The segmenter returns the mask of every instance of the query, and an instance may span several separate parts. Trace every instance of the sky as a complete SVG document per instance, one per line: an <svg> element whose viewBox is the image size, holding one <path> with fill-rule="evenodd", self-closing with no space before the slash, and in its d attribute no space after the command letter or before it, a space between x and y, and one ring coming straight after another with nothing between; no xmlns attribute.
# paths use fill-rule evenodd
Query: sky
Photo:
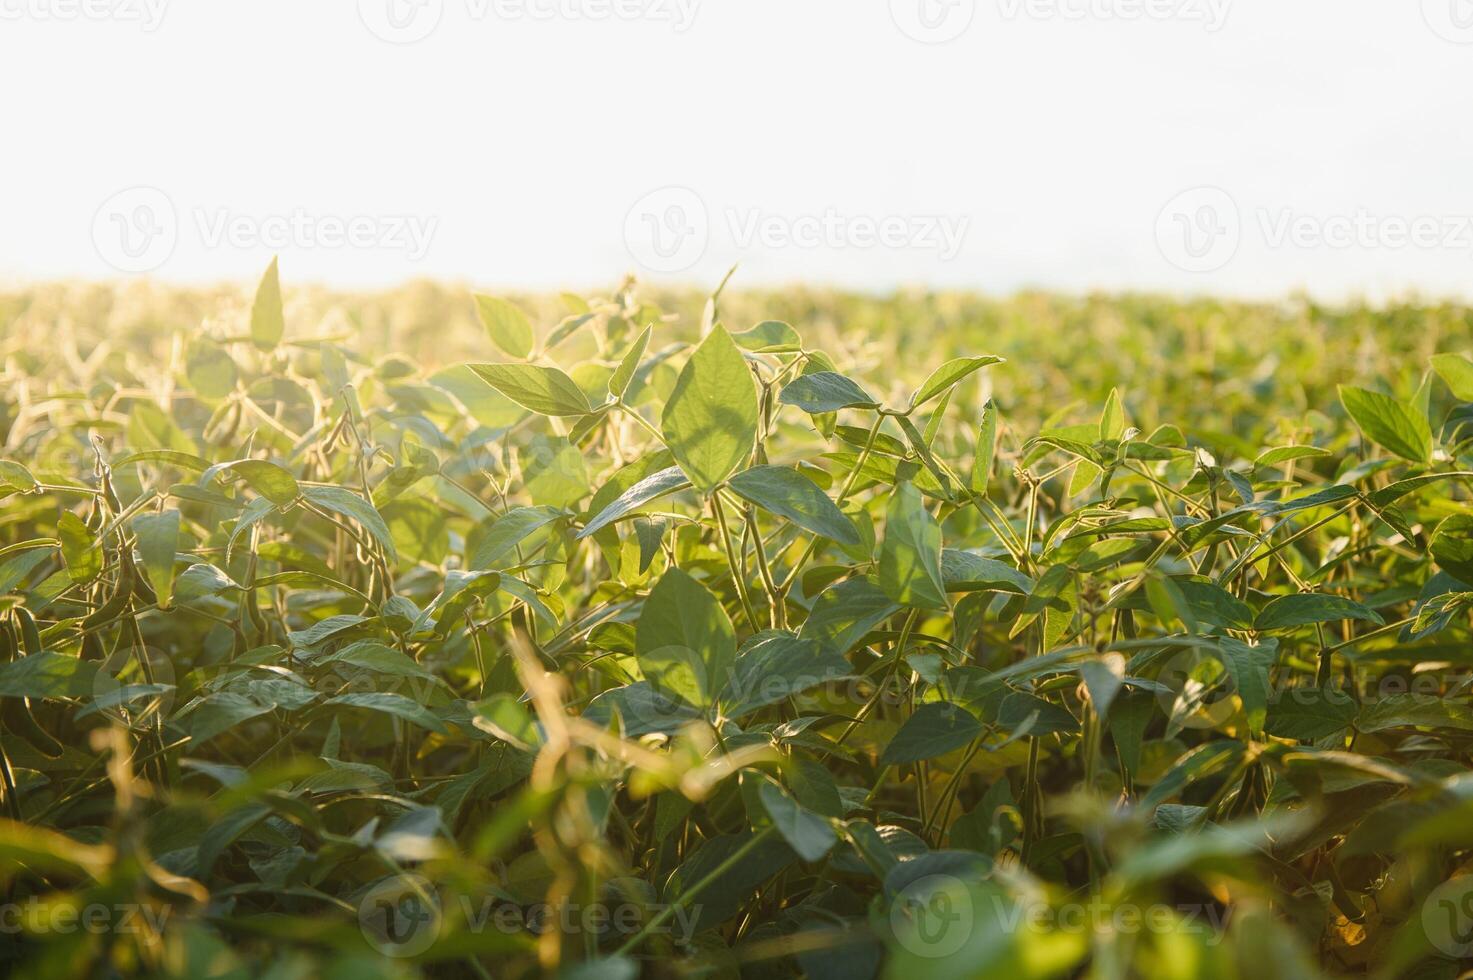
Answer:
<svg viewBox="0 0 1473 980"><path fill-rule="evenodd" d="M1319 298L1470 297L1473 271L1473 0L0 0L3 172L0 188L0 284L63 278L249 283L278 255L284 281L373 288L428 277L506 289L598 288L631 273L651 282L711 286L735 263L739 285L824 284L879 292L901 287L1159 291L1271 298L1303 290Z"/></svg>

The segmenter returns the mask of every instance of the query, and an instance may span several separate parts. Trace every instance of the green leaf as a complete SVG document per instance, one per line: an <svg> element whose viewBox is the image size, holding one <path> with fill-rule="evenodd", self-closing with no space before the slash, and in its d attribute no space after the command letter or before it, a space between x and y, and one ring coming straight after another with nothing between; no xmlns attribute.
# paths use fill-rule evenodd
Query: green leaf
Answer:
<svg viewBox="0 0 1473 980"><path fill-rule="evenodd" d="M304 630L290 632L287 637L294 647L310 648L350 631L356 631L370 621L367 617L355 614L337 614L321 620Z"/></svg>
<svg viewBox="0 0 1473 980"><path fill-rule="evenodd" d="M837 842L837 836L828 820L807 810L796 802L781 786L769 779L763 779L759 785L758 793L763 806L779 832L793 850L805 861L812 862L823 858Z"/></svg>
<svg viewBox="0 0 1473 980"><path fill-rule="evenodd" d="M192 748L196 748L218 735L244 722L268 713L274 709L272 705L260 703L239 693L224 691L211 694L181 710L181 714L188 713L182 720L175 719L190 736Z"/></svg>
<svg viewBox="0 0 1473 980"><path fill-rule="evenodd" d="M852 523L824 492L810 479L790 468L762 464L732 476L729 485L734 492L745 499L812 532L844 545L857 546L862 542Z"/></svg>
<svg viewBox="0 0 1473 980"><path fill-rule="evenodd" d="M1263 513L1282 515L1329 505L1357 497L1358 494L1354 487L1342 484L1338 484L1283 502L1273 504Z"/></svg>
<svg viewBox="0 0 1473 980"><path fill-rule="evenodd" d="M196 447L190 437L183 432L172 417L168 415L152 400L134 399L129 406L127 428L129 445L138 450L162 449L177 452L183 455L192 455Z"/></svg>
<svg viewBox="0 0 1473 980"><path fill-rule="evenodd" d="M793 327L783 321L763 321L750 329L733 335L734 341L744 349L758 353L793 353L801 350L801 338Z"/></svg>
<svg viewBox="0 0 1473 980"><path fill-rule="evenodd" d="M545 342L544 349L549 351L554 349L584 326L595 321L596 317L593 313L584 313L567 317L554 327L547 337Z"/></svg>
<svg viewBox="0 0 1473 980"><path fill-rule="evenodd" d="M1429 543L1429 549L1438 566L1450 574L1465 582L1473 582L1473 516L1465 514L1454 514L1443 520L1436 528Z"/></svg>
<svg viewBox="0 0 1473 980"><path fill-rule="evenodd" d="M226 555L227 563L232 556L239 540L275 511L276 505L264 496L250 500L246 505L237 519L227 542Z"/></svg>
<svg viewBox="0 0 1473 980"><path fill-rule="evenodd" d="M1432 356L1431 362L1434 369L1458 399L1465 402L1473 401L1473 362L1459 355L1450 353L1442 353Z"/></svg>
<svg viewBox="0 0 1473 980"><path fill-rule="evenodd" d="M1265 724L1270 693L1270 671L1277 654L1277 641L1270 640L1259 646L1253 646L1231 637L1222 637L1218 639L1219 653L1242 701L1250 730L1255 733L1261 732Z"/></svg>
<svg viewBox="0 0 1473 980"><path fill-rule="evenodd" d="M1291 445L1267 450L1255 459L1254 466L1260 468L1275 466L1285 462L1306 458L1322 457L1331 455L1330 451L1311 446L1303 445Z"/></svg>
<svg viewBox="0 0 1473 980"><path fill-rule="evenodd" d="M351 643L340 650L315 662L319 664L342 663L394 677L409 677L438 682L438 678L402 652L377 641L364 640Z"/></svg>
<svg viewBox="0 0 1473 980"><path fill-rule="evenodd" d="M744 645L736 659L728 682L721 695L723 714L737 720L752 712L851 673L851 666L845 658L815 639L807 639L780 632L767 632L755 636Z"/></svg>
<svg viewBox="0 0 1473 980"><path fill-rule="evenodd" d="M879 403L852 380L838 373L829 371L820 371L798 377L784 387L778 400L781 404L794 406L807 413L814 415L833 412L846 408L878 408Z"/></svg>
<svg viewBox="0 0 1473 980"><path fill-rule="evenodd" d="M469 368L489 385L517 404L534 413L555 417L587 416L591 411L586 395L569 376L557 368L526 364L470 364Z"/></svg>
<svg viewBox="0 0 1473 980"><path fill-rule="evenodd" d="M951 388L969 375L986 366L1004 362L1002 357L988 355L956 358L938 367L912 397L909 407L912 411Z"/></svg>
<svg viewBox="0 0 1473 980"><path fill-rule="evenodd" d="M1188 611L1196 621L1213 627L1247 630L1254 628L1254 612L1248 605L1215 584L1184 579L1171 579L1174 585L1187 604Z"/></svg>
<svg viewBox="0 0 1473 980"><path fill-rule="evenodd" d="M1099 440L1119 440L1125 431L1125 416L1118 389L1112 388L1108 396L1098 424Z"/></svg>
<svg viewBox="0 0 1473 980"><path fill-rule="evenodd" d="M278 276L278 260L274 257L257 287L251 314L250 333L255 346L262 350L270 350L277 347L285 332L283 305Z"/></svg>
<svg viewBox="0 0 1473 980"><path fill-rule="evenodd" d="M351 519L365 528L383 550L390 562L397 562L398 556L389 528L374 506L356 493L340 487L309 486L301 489L302 496L316 506Z"/></svg>
<svg viewBox="0 0 1473 980"><path fill-rule="evenodd" d="M919 491L911 483L902 483L896 489L887 508L885 531L879 561L880 586L888 597L903 605L927 608L947 608L946 590L941 570L942 535L940 527L926 509Z"/></svg>
<svg viewBox="0 0 1473 980"><path fill-rule="evenodd" d="M115 686L111 681L94 689L95 695L90 703L75 712L72 719L79 720L106 711L110 712L121 706L130 705L141 700L145 702L144 708L149 709L160 701L160 695L167 696L177 689L173 684L124 684Z"/></svg>
<svg viewBox="0 0 1473 980"><path fill-rule="evenodd" d="M594 698L583 716L603 727L608 727L616 711L621 718L626 736L637 737L651 733L672 734L701 717L698 709L660 693L648 682L642 681L606 691Z"/></svg>
<svg viewBox="0 0 1473 980"><path fill-rule="evenodd" d="M494 429L509 427L524 417L525 410L493 387L469 364L459 364L436 372L427 379L430 385L452 396L481 425Z"/></svg>
<svg viewBox="0 0 1473 980"><path fill-rule="evenodd" d="M42 650L0 666L0 696L56 700L90 696L94 693L98 663L50 651Z"/></svg>
<svg viewBox="0 0 1473 980"><path fill-rule="evenodd" d="M1316 593L1302 593L1281 596L1268 603L1260 612L1255 621L1255 628L1260 631L1287 629L1310 624L1341 621L1347 619L1367 621L1384 626L1384 619L1377 613L1360 603L1342 596Z"/></svg>
<svg viewBox="0 0 1473 980"><path fill-rule="evenodd" d="M925 428L924 433L920 441L928 447L934 445L943 430L943 425L947 420L947 410L955 393L955 389L951 389L944 394L940 401L930 413ZM899 417L909 424L909 418L905 416Z"/></svg>
<svg viewBox="0 0 1473 980"><path fill-rule="evenodd" d="M111 465L114 470L127 466L143 463L157 463L167 465L194 472L202 472L209 468L210 464L207 460L193 454L166 450L146 450L127 455L113 461Z"/></svg>
<svg viewBox="0 0 1473 980"><path fill-rule="evenodd" d="M240 837L271 814L271 807L263 803L249 803L230 811L201 834L196 849L196 862L190 873L204 881L209 878L220 856ZM219 732L212 732L208 737L193 736L193 742L199 743Z"/></svg>
<svg viewBox="0 0 1473 980"><path fill-rule="evenodd" d="M1145 590L1149 605L1158 618L1166 625L1180 621L1189 633L1194 634L1199 632L1198 624L1192 606L1175 580L1165 576L1153 575L1145 581Z"/></svg>
<svg viewBox="0 0 1473 980"><path fill-rule="evenodd" d="M1344 731L1356 717L1357 704L1349 692L1332 687L1323 689L1306 686L1292 686L1278 693L1268 709L1264 728L1267 733L1276 737L1308 742L1321 740Z"/></svg>
<svg viewBox="0 0 1473 980"><path fill-rule="evenodd" d="M203 597L220 595L227 591L241 588L227 574L215 566L205 563L196 563L189 566L176 577L174 595L177 602L182 603Z"/></svg>
<svg viewBox="0 0 1473 980"><path fill-rule="evenodd" d="M581 450L564 437L539 434L532 437L526 446L518 449L517 454L522 476L523 490L533 503L558 508L568 507L589 494L589 486L586 465Z"/></svg>
<svg viewBox="0 0 1473 980"><path fill-rule="evenodd" d="M401 695L387 692L355 692L334 697L325 702L326 706L339 705L366 709L394 716L431 731L448 735L448 730L443 722L419 703Z"/></svg>
<svg viewBox="0 0 1473 980"><path fill-rule="evenodd" d="M971 491L978 495L985 495L989 485L997 438L998 411L995 402L989 398L983 409L983 415L974 452L972 469L969 484Z"/></svg>
<svg viewBox="0 0 1473 980"><path fill-rule="evenodd" d="M1208 776L1222 771L1239 759L1245 750L1245 745L1235 741L1215 741L1198 745L1176 759L1165 773L1154 783L1138 805L1151 808L1174 797L1184 789Z"/></svg>
<svg viewBox="0 0 1473 980"><path fill-rule="evenodd" d="M647 326L626 352L610 378L608 387L610 393L617 398L622 398L634 376L651 339L652 327Z"/></svg>
<svg viewBox="0 0 1473 980"><path fill-rule="evenodd" d="M1412 477L1391 483L1382 488L1371 491L1366 496L1367 501L1373 508L1385 508L1411 493L1437 482L1453 479L1454 473L1430 473Z"/></svg>
<svg viewBox="0 0 1473 980"><path fill-rule="evenodd" d="M474 550L467 561L467 568L474 570L490 569L503 558L512 553L518 544L538 530L552 523L561 516L561 511L548 507L515 507L496 519L485 534L474 540Z"/></svg>
<svg viewBox="0 0 1473 980"><path fill-rule="evenodd" d="M557 615L542 600L542 596L534 586L510 575L502 575L499 584L500 590L507 593L515 599L523 603L535 617L538 623L547 628L555 630L558 625Z"/></svg>
<svg viewBox="0 0 1473 980"><path fill-rule="evenodd" d="M34 547L29 547L16 553L7 555L0 563L0 596L6 595L21 582L38 566L58 552L54 543L38 544Z"/></svg>
<svg viewBox="0 0 1473 980"><path fill-rule="evenodd" d="M100 574L104 566L104 558L101 543L93 531L78 517L70 511L65 511L58 520L57 531L61 544L61 551L70 579L76 583L90 582Z"/></svg>
<svg viewBox="0 0 1473 980"><path fill-rule="evenodd" d="M631 512L660 497L690 487L690 482L679 466L670 466L641 480L622 493L595 516L576 537L580 540L593 534Z"/></svg>
<svg viewBox="0 0 1473 980"><path fill-rule="evenodd" d="M10 488L23 493L34 491L38 488L38 483L28 468L19 463L8 460L0 460L0 489Z"/></svg>
<svg viewBox="0 0 1473 980"><path fill-rule="evenodd" d="M384 504L379 511L388 526L401 556L438 566L443 563L449 552L449 535L448 522L452 516L440 501L419 497L403 497Z"/></svg>
<svg viewBox="0 0 1473 980"><path fill-rule="evenodd" d="M665 405L660 423L664 437L677 463L701 493L707 494L745 463L752 452L758 425L757 391L746 361L723 327L715 326L684 366Z"/></svg>
<svg viewBox="0 0 1473 980"><path fill-rule="evenodd" d="M951 549L943 549L941 557L942 578L947 592L1005 592L1020 595L1027 595L1032 591L1035 583L1032 579L1006 563L967 552Z"/></svg>
<svg viewBox="0 0 1473 980"><path fill-rule="evenodd" d="M1078 722L1068 710L1054 703L1024 691L1013 691L1003 698L998 708L995 720L999 728L1017 737L1028 735L1036 737L1061 732L1077 732L1080 727Z"/></svg>
<svg viewBox="0 0 1473 980"><path fill-rule="evenodd" d="M642 672L656 689L680 698L697 707L710 708L728 681L736 654L735 632L730 620L718 601L706 588L680 568L668 569L645 600L636 628L635 653Z"/></svg>
<svg viewBox="0 0 1473 980"><path fill-rule="evenodd" d="M1110 707L1122 689L1125 669L1124 658L1118 653L1106 653L1099 658L1082 662L1079 667L1080 676L1084 683L1096 715L1103 720L1108 718Z"/></svg>
<svg viewBox="0 0 1473 980"><path fill-rule="evenodd" d="M168 609L173 594L175 558L177 552L180 523L180 514L178 510L169 509L159 513L139 515L133 519L132 526L138 540L138 549L142 559L144 572L157 598L160 608Z"/></svg>
<svg viewBox="0 0 1473 980"><path fill-rule="evenodd" d="M204 471L200 479L201 485L207 485L220 474L227 473L239 476L256 492L278 506L288 506L296 500L301 491L296 479L285 469L266 460L242 459L213 465Z"/></svg>
<svg viewBox="0 0 1473 980"><path fill-rule="evenodd" d="M446 574L444 586L440 594L434 598L422 615L422 622L428 622L432 619L442 631L446 623L452 623L472 604L494 593L501 586L502 576L499 572L483 571L467 572L452 568ZM420 629L423 623L416 623L416 630Z"/></svg>
<svg viewBox="0 0 1473 980"><path fill-rule="evenodd" d="M637 515L632 521L636 538L639 548L639 570L641 574L647 571L654 558L659 551L662 541L672 522L666 518L651 518Z"/></svg>
<svg viewBox="0 0 1473 980"><path fill-rule="evenodd" d="M1339 389L1341 401L1347 412L1371 440L1397 455L1414 462L1425 463L1430 461L1432 449L1432 434L1426 418L1394 398L1376 391L1342 385Z"/></svg>
<svg viewBox="0 0 1473 980"><path fill-rule="evenodd" d="M1071 568L1064 564L1055 564L1046 569L1035 582L1032 590L1027 596L1020 614L1009 631L1010 638L1020 634L1042 615L1045 621L1045 648L1051 646L1054 640L1071 619L1078 603L1076 578Z"/></svg>
<svg viewBox="0 0 1473 980"><path fill-rule="evenodd" d="M827 650L843 654L854 648L868 633L901 608L872 581L865 578L853 578L826 590L819 595L800 631L800 638L815 640Z"/></svg>
<svg viewBox="0 0 1473 980"><path fill-rule="evenodd" d="M520 308L505 300L482 294L476 294L474 298L479 317L490 339L504 352L516 358L525 359L531 352L534 341L534 333L528 318Z"/></svg>
<svg viewBox="0 0 1473 980"><path fill-rule="evenodd" d="M946 702L928 702L917 709L907 720L884 750L880 762L882 766L898 765L933 758L967 745L982 734L983 727L976 717L958 705Z"/></svg>
<svg viewBox="0 0 1473 980"><path fill-rule="evenodd" d="M1430 694L1405 693L1387 696L1363 708L1355 723L1360 732L1373 733L1392 728L1413 727L1473 731L1473 706Z"/></svg>
<svg viewBox="0 0 1473 980"><path fill-rule="evenodd" d="M936 459L924 436L916 427L909 417L899 416L895 419L906 436L909 443L941 490L941 495L949 501L952 494L951 481Z"/></svg>
<svg viewBox="0 0 1473 980"><path fill-rule="evenodd" d="M501 692L475 704L472 724L478 729L486 732L524 751L533 751L541 745L542 737L536 723L527 707L516 696Z"/></svg>
<svg viewBox="0 0 1473 980"><path fill-rule="evenodd" d="M844 815L845 805L833 776L822 762L795 753L785 770L792 795L802 806L822 816L839 818Z"/></svg>
<svg viewBox="0 0 1473 980"><path fill-rule="evenodd" d="M238 373L234 360L220 347L207 343L198 343L191 348L186 364L186 375L196 394L205 399L220 399L229 395L236 387Z"/></svg>

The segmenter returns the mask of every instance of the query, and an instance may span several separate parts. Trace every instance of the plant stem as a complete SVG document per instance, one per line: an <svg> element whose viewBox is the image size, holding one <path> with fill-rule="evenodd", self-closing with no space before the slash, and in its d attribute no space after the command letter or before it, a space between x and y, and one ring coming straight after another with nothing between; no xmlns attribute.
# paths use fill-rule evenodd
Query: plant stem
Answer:
<svg viewBox="0 0 1473 980"><path fill-rule="evenodd" d="M761 628L755 615L747 589L743 568L731 546L729 530L724 511L720 502L719 493L713 493L710 499L712 510L718 524L718 535L735 583L738 595L748 621L753 631L758 632Z"/></svg>
<svg viewBox="0 0 1473 980"><path fill-rule="evenodd" d="M697 883L684 891L679 897L654 916L639 932L620 947L614 955L621 956L626 955L635 949L651 934L688 903L698 896L724 874L736 866L763 842L775 832L775 828L769 827L757 833Z"/></svg>

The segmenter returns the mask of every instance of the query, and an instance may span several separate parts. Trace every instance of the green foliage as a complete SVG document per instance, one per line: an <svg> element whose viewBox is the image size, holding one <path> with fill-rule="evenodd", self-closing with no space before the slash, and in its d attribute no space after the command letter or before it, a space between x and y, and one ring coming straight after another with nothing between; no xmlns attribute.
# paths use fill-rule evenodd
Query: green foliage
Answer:
<svg viewBox="0 0 1473 980"><path fill-rule="evenodd" d="M846 297L810 291L574 297L471 298L424 285L385 298L281 290L274 261L254 294L40 290L0 297L0 884L0 959L12 976L834 977L1453 976L1470 949L1473 547L1470 315L1458 307L1332 308L1115 298ZM97 929L59 927L102 911Z"/></svg>
<svg viewBox="0 0 1473 980"><path fill-rule="evenodd" d="M573 380L558 368L520 364L478 364L469 366L475 373L508 398L530 411L543 415L555 417L581 416L590 413L590 407L586 396Z"/></svg>
<svg viewBox="0 0 1473 980"><path fill-rule="evenodd" d="M697 490L707 495L745 463L752 452L758 424L758 408L755 384L744 358L724 327L717 325L683 366L661 414L661 431L673 456Z"/></svg>
<svg viewBox="0 0 1473 980"><path fill-rule="evenodd" d="M642 673L657 690L704 710L713 706L729 675L736 655L736 640L732 623L714 596L682 569L672 567L660 578L643 605L636 630L635 653Z"/></svg>
<svg viewBox="0 0 1473 980"><path fill-rule="evenodd" d="M942 534L939 526L926 507L919 491L911 483L902 483L897 487L886 512L884 537L878 564L881 587L889 597L899 604L938 608L947 606L941 570Z"/></svg>
<svg viewBox="0 0 1473 980"><path fill-rule="evenodd" d="M278 262L274 257L258 286L250 317L250 336L257 347L263 350L270 350L279 343L285 332L284 312L278 272Z"/></svg>
<svg viewBox="0 0 1473 980"><path fill-rule="evenodd" d="M1432 435L1425 417L1413 408L1385 394L1360 388L1342 386L1340 393L1345 409L1370 439L1403 458L1417 462L1427 462L1432 448Z"/></svg>
<svg viewBox="0 0 1473 980"><path fill-rule="evenodd" d="M841 544L859 547L861 540L853 525L811 479L791 469L760 464L735 475L730 482L731 489L738 495L774 514L785 518L802 528Z"/></svg>
<svg viewBox="0 0 1473 980"><path fill-rule="evenodd" d="M526 314L513 304L500 298L479 294L475 297L477 311L491 341L504 352L516 358L527 358L531 352L534 342L534 333Z"/></svg>

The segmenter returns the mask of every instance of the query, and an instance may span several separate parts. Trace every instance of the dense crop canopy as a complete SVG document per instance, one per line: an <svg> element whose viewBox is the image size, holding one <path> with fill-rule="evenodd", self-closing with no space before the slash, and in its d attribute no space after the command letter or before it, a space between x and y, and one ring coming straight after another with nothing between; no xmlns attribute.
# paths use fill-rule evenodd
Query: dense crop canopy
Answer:
<svg viewBox="0 0 1473 980"><path fill-rule="evenodd" d="M1442 309L1374 313L1024 298L997 307L959 299L717 295L697 319L670 316L623 284L611 298L549 302L425 292L371 299L283 293L273 262L255 296L6 296L0 391L0 881L0 947L12 966L40 975L520 976L1101 977L1451 976L1473 946L1473 876L1458 876L1473 846L1469 619L1473 582L1468 436L1473 384L1467 313Z"/></svg>

